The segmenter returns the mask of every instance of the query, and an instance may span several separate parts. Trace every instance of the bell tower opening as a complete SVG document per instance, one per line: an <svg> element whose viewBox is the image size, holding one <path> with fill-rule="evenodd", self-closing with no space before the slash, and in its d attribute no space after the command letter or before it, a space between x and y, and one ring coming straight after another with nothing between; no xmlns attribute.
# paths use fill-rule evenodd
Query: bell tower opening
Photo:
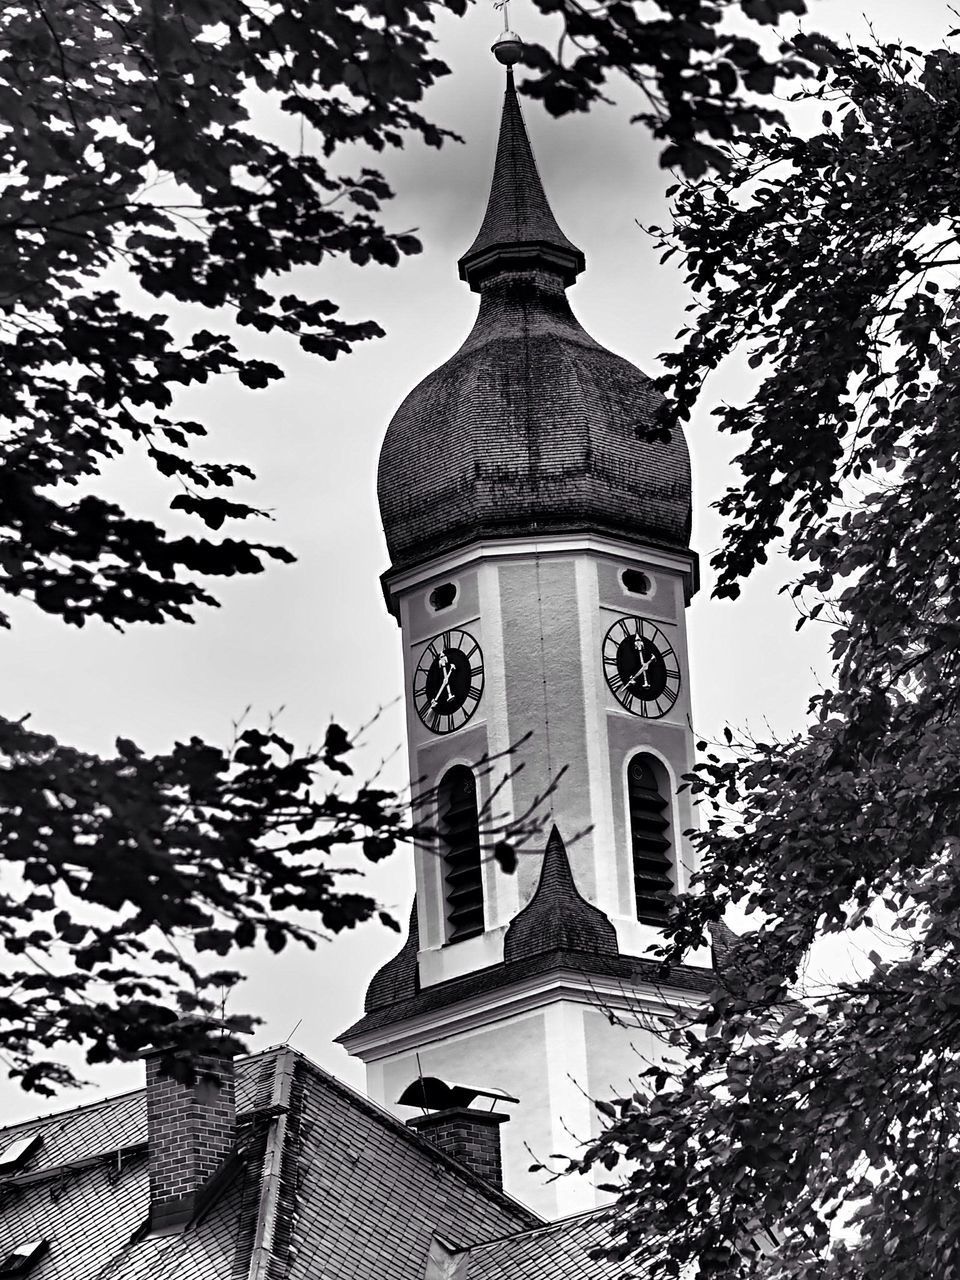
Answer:
<svg viewBox="0 0 960 1280"><path fill-rule="evenodd" d="M630 759L627 772L627 783L635 899L638 919L656 925L662 924L669 912L669 898L674 889L670 792L665 769L654 757L645 753L638 753Z"/></svg>
<svg viewBox="0 0 960 1280"><path fill-rule="evenodd" d="M456 942L483 932L484 926L484 912L478 804L476 781L471 770L464 765L456 765L445 774L438 788L438 825L444 874L447 942Z"/></svg>

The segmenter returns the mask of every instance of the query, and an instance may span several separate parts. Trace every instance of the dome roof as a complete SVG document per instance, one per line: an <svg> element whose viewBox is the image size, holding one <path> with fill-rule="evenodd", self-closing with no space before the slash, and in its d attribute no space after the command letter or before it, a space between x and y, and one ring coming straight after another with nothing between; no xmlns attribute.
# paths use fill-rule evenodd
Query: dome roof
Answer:
<svg viewBox="0 0 960 1280"><path fill-rule="evenodd" d="M564 291L583 265L582 255L560 231L544 195L509 74L491 196L479 235L460 263L461 274L482 297L474 328L456 354L426 378L403 400L388 429L380 457L378 496L392 567L399 570L476 539L574 531L605 533L658 546L687 549L690 529L691 496L689 458L681 432L666 442L638 440L637 431L652 425L661 397L645 374L592 339L573 315Z"/></svg>
<svg viewBox="0 0 960 1280"><path fill-rule="evenodd" d="M600 909L589 903L577 890L562 838L555 824L548 839L537 888L529 902L512 920L504 936L504 963L555 950L583 951L593 955L620 955L615 927Z"/></svg>

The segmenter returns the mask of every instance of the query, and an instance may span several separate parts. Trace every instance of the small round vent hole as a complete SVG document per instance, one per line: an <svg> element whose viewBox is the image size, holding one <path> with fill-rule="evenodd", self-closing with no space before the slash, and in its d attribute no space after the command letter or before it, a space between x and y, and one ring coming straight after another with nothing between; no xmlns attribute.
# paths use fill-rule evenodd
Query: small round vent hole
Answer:
<svg viewBox="0 0 960 1280"><path fill-rule="evenodd" d="M457 593L457 589L455 583L444 583L431 591L428 598L430 607L436 612L449 607L453 604Z"/></svg>
<svg viewBox="0 0 960 1280"><path fill-rule="evenodd" d="M648 595L651 590L651 580L646 574L638 570L629 569L622 572L622 580L624 588L631 593L641 595Z"/></svg>

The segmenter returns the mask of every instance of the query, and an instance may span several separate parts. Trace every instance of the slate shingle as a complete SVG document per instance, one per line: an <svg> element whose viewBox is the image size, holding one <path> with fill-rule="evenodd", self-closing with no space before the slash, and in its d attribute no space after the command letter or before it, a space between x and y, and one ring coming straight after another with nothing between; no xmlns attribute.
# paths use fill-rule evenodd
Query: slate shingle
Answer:
<svg viewBox="0 0 960 1280"><path fill-rule="evenodd" d="M377 971L369 984L365 998L365 1010L369 1010L391 1004L398 1000L414 996L419 991L418 968L419 934L417 899L414 895L407 937L400 951Z"/></svg>
<svg viewBox="0 0 960 1280"><path fill-rule="evenodd" d="M515 88L512 69L508 69L506 87L493 177L485 215L476 239L459 263L460 276L476 289L483 278L502 263L543 263L556 270L569 284L584 267L584 256L559 228L545 194L523 121Z"/></svg>

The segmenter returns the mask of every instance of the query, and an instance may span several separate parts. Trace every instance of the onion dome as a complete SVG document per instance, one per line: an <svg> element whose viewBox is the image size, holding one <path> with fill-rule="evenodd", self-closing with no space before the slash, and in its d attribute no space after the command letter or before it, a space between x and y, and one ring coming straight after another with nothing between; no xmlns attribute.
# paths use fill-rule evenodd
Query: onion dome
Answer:
<svg viewBox="0 0 960 1280"><path fill-rule="evenodd" d="M379 460L378 498L393 569L405 568L477 539L592 531L669 549L688 549L691 499L689 457L679 430L667 442L638 440L638 432L652 425L662 398L642 371L590 338L572 313L565 291L585 265L582 252L561 232L542 188L509 68L492 188L480 231L460 263L460 275L481 298L474 328L455 355L421 382L404 400L388 428Z"/></svg>
<svg viewBox="0 0 960 1280"><path fill-rule="evenodd" d="M620 954L615 928L603 912L583 898L576 886L563 841L556 826L553 826L547 844L537 888L532 898L510 923L504 938L504 963L555 950L586 952L595 956Z"/></svg>

